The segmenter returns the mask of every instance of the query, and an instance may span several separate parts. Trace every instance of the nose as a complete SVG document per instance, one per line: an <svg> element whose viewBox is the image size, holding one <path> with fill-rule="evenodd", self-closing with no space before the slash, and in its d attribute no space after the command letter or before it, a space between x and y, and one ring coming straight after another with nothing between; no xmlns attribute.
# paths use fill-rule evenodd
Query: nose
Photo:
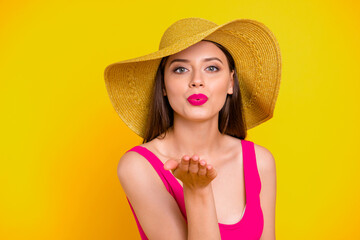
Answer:
<svg viewBox="0 0 360 240"><path fill-rule="evenodd" d="M190 81L189 82L189 86L190 88L195 87L203 87L204 85L203 77L200 75L202 74L197 71L194 71Z"/></svg>

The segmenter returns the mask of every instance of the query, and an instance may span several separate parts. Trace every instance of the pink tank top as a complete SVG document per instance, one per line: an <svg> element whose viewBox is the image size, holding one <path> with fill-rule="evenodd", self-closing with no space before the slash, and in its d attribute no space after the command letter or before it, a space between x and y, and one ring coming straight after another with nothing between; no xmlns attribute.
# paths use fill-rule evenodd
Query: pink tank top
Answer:
<svg viewBox="0 0 360 240"><path fill-rule="evenodd" d="M264 221L263 220L263 213L260 204L260 198L259 196L261 188L261 183L256 162L256 159L254 147L254 143L250 141L241 140L243 155L243 164L245 184L246 200L245 208L241 218L236 224L223 224L219 223L219 228L222 240L238 239L247 240L259 240L262 234ZM172 172L163 169L163 164L159 158L145 147L140 146L136 146L128 151L134 151L140 154L149 161L160 177L169 193L175 199L184 218L187 224L186 211L182 187L176 179L171 173ZM134 216L142 240L148 239L143 230L137 218L129 199L127 199Z"/></svg>

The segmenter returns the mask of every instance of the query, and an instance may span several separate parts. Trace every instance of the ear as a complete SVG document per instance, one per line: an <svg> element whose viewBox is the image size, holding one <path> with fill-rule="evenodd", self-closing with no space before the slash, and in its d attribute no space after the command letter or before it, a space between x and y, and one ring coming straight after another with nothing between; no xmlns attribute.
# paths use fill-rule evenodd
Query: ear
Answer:
<svg viewBox="0 0 360 240"><path fill-rule="evenodd" d="M167 90L163 89L163 96L166 96L166 91Z"/></svg>
<svg viewBox="0 0 360 240"><path fill-rule="evenodd" d="M233 70L230 75L230 79L228 92L227 93L229 94L233 94L234 78L234 70Z"/></svg>

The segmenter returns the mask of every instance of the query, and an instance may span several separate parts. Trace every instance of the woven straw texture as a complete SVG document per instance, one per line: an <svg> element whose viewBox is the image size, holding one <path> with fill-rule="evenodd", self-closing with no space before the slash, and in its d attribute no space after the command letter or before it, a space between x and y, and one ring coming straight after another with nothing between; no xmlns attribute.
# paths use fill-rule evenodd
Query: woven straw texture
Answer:
<svg viewBox="0 0 360 240"><path fill-rule="evenodd" d="M113 106L126 125L140 137L144 137L146 121L157 69L160 63L161 58L181 51L202 40L210 40L221 44L230 52L234 59L239 80L240 89L244 106L244 112L247 129L250 129L272 118L279 90L281 75L281 57L279 45L273 33L263 24L255 20L243 19L234 20L219 26L212 22L201 18L186 18L178 21L171 25L163 34L158 51L139 57L114 63L106 67L104 74L106 87Z"/></svg>

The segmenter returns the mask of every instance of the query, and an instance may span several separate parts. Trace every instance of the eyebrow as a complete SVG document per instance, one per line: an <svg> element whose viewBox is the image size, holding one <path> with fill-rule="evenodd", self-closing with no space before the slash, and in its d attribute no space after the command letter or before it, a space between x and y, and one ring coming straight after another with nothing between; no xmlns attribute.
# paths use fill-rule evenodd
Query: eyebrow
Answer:
<svg viewBox="0 0 360 240"><path fill-rule="evenodd" d="M175 59L171 61L169 65L169 67L172 63L177 62L190 62L189 60L185 59ZM204 58L204 61L218 60L219 61L223 64L221 60L219 58L215 57L210 57L212 58Z"/></svg>

